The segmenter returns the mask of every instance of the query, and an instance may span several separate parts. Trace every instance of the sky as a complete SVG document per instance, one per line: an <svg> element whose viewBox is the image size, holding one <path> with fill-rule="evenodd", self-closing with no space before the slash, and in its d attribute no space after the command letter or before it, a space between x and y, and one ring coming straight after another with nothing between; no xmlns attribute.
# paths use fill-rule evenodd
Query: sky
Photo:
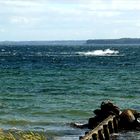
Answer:
<svg viewBox="0 0 140 140"><path fill-rule="evenodd" d="M47 40L75 40L98 39L103 39L126 38L130 37L131 38L140 38L140 0L0 0L0 41L16 41Z"/></svg>

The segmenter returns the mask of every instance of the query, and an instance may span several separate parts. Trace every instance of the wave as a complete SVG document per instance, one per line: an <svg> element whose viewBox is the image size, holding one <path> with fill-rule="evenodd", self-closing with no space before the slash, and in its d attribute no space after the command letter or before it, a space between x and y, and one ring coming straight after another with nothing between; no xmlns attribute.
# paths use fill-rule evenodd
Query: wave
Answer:
<svg viewBox="0 0 140 140"><path fill-rule="evenodd" d="M79 52L81 51L77 52L73 51L59 52L45 52L39 51L31 52L33 51L29 52L15 52L17 51L13 52L10 51L6 52L0 52L0 57L2 57L3 59L0 60L5 61L5 59L6 59L10 57L14 57L21 58L24 60L28 59L28 58L32 57L36 58L35 57L39 58L42 57L63 57L61 56L66 57L70 57L85 56L122 56L125 54L120 55L118 50L104 49L106 50L99 50L87 51ZM4 60L4 56L5 58Z"/></svg>
<svg viewBox="0 0 140 140"><path fill-rule="evenodd" d="M98 50L83 52L78 52L79 55L90 56L115 56L119 54L119 51L115 50L106 49L104 50Z"/></svg>

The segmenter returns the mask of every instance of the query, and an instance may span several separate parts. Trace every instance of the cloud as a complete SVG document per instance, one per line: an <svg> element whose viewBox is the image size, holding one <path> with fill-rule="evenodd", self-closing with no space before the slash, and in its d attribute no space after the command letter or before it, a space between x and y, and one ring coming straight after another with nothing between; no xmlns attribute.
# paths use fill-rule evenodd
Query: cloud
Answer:
<svg viewBox="0 0 140 140"><path fill-rule="evenodd" d="M20 13L18 14L23 13L27 13L29 14L33 13L34 12L38 12L42 11L43 8L44 10L43 3L40 1L42 0L38 1L40 0L0 0L0 9L4 9L0 11L0 13L5 13L3 12L7 13L6 12L8 13L9 11L9 14ZM29 13L30 11L31 13Z"/></svg>
<svg viewBox="0 0 140 140"><path fill-rule="evenodd" d="M11 17L11 22L14 23L20 23L27 24L31 21L27 18L25 17L18 17L14 16L16 17Z"/></svg>
<svg viewBox="0 0 140 140"><path fill-rule="evenodd" d="M36 0L32 1L34 0L1 0L0 3L0 4L8 6L15 6L19 7L20 5L20 7L31 6L39 6L42 4L38 1Z"/></svg>
<svg viewBox="0 0 140 140"><path fill-rule="evenodd" d="M138 0L112 0L111 8L114 10L140 10L140 1Z"/></svg>
<svg viewBox="0 0 140 140"><path fill-rule="evenodd" d="M0 3L0 5L4 5L9 6L20 8L23 7L23 8L27 7L38 8L44 7L48 8L49 5L51 5L51 7L55 7L56 8L61 7L65 8L66 6L69 10L69 7L74 8L78 8L77 10L81 9L82 10L92 10L90 11L97 10L140 10L140 1L138 0L75 0L77 1L73 0L1 0ZM56 7L57 6L59 7Z"/></svg>
<svg viewBox="0 0 140 140"><path fill-rule="evenodd" d="M1 7L5 6L5 8L9 6L10 12L17 15L18 14L26 15L30 14L39 16L44 16L44 15L48 16L53 15L52 18L53 18L54 14L57 18L57 16L70 17L74 16L74 17L78 16L79 17L93 16L98 17L113 17L118 16L125 11L129 10L133 10L135 9L140 10L140 1L136 0L91 0L46 0L1 0L0 3Z"/></svg>
<svg viewBox="0 0 140 140"><path fill-rule="evenodd" d="M14 16L15 17L11 17L10 19L12 23L22 23L29 24L27 23L38 21L38 18L26 17Z"/></svg>
<svg viewBox="0 0 140 140"><path fill-rule="evenodd" d="M22 31L21 39L27 36L30 32L30 37L34 38L36 33L39 35L35 37L44 37L48 36L51 40L51 37L59 38L61 33L61 39L66 38L71 38L76 36L77 38L81 36L81 38L88 38L93 36L98 38L111 37L114 35L122 35L122 31L124 35L128 32L133 35L133 30L137 30L140 25L140 20L139 22L140 16L139 14L140 10L140 0L0 0L0 17L1 15L0 21L1 27L3 27L7 30L12 32L16 37L20 37L17 35L23 28L24 32ZM3 28L0 28L0 32L4 32ZM132 30L128 30L129 27Z"/></svg>
<svg viewBox="0 0 140 140"><path fill-rule="evenodd" d="M138 5L140 5L140 1L138 0L88 0L86 3L82 2L81 2L83 7L86 7L87 9L96 10L124 10L122 11L127 10L140 10L140 6Z"/></svg>

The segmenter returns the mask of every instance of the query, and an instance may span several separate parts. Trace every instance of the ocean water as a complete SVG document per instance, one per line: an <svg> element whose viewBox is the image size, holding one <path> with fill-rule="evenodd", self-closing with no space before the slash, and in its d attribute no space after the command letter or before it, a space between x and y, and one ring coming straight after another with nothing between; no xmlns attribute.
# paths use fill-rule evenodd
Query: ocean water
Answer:
<svg viewBox="0 0 140 140"><path fill-rule="evenodd" d="M51 140L78 140L80 136L85 134L85 130L77 129L70 126L70 122L77 122L86 123L90 117L94 116L93 110L100 107L101 102L105 100L111 100L122 109L128 108L132 108L140 111L140 45L65 45L48 45L44 46L16 45L1 45L0 48L0 127L6 130L10 129L39 131L40 132L45 132L46 136ZM133 140L140 139L140 131L135 132L127 132L119 134L116 138L117 140L128 139Z"/></svg>

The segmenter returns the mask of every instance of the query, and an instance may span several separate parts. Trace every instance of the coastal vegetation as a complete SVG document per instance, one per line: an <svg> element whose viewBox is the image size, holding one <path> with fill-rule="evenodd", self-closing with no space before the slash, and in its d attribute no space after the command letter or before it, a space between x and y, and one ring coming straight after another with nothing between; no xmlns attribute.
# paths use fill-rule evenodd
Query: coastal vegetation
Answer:
<svg viewBox="0 0 140 140"><path fill-rule="evenodd" d="M47 140L47 138L41 133L35 132L31 132L17 131L12 130L6 131L5 131L1 129L0 130L0 140Z"/></svg>

